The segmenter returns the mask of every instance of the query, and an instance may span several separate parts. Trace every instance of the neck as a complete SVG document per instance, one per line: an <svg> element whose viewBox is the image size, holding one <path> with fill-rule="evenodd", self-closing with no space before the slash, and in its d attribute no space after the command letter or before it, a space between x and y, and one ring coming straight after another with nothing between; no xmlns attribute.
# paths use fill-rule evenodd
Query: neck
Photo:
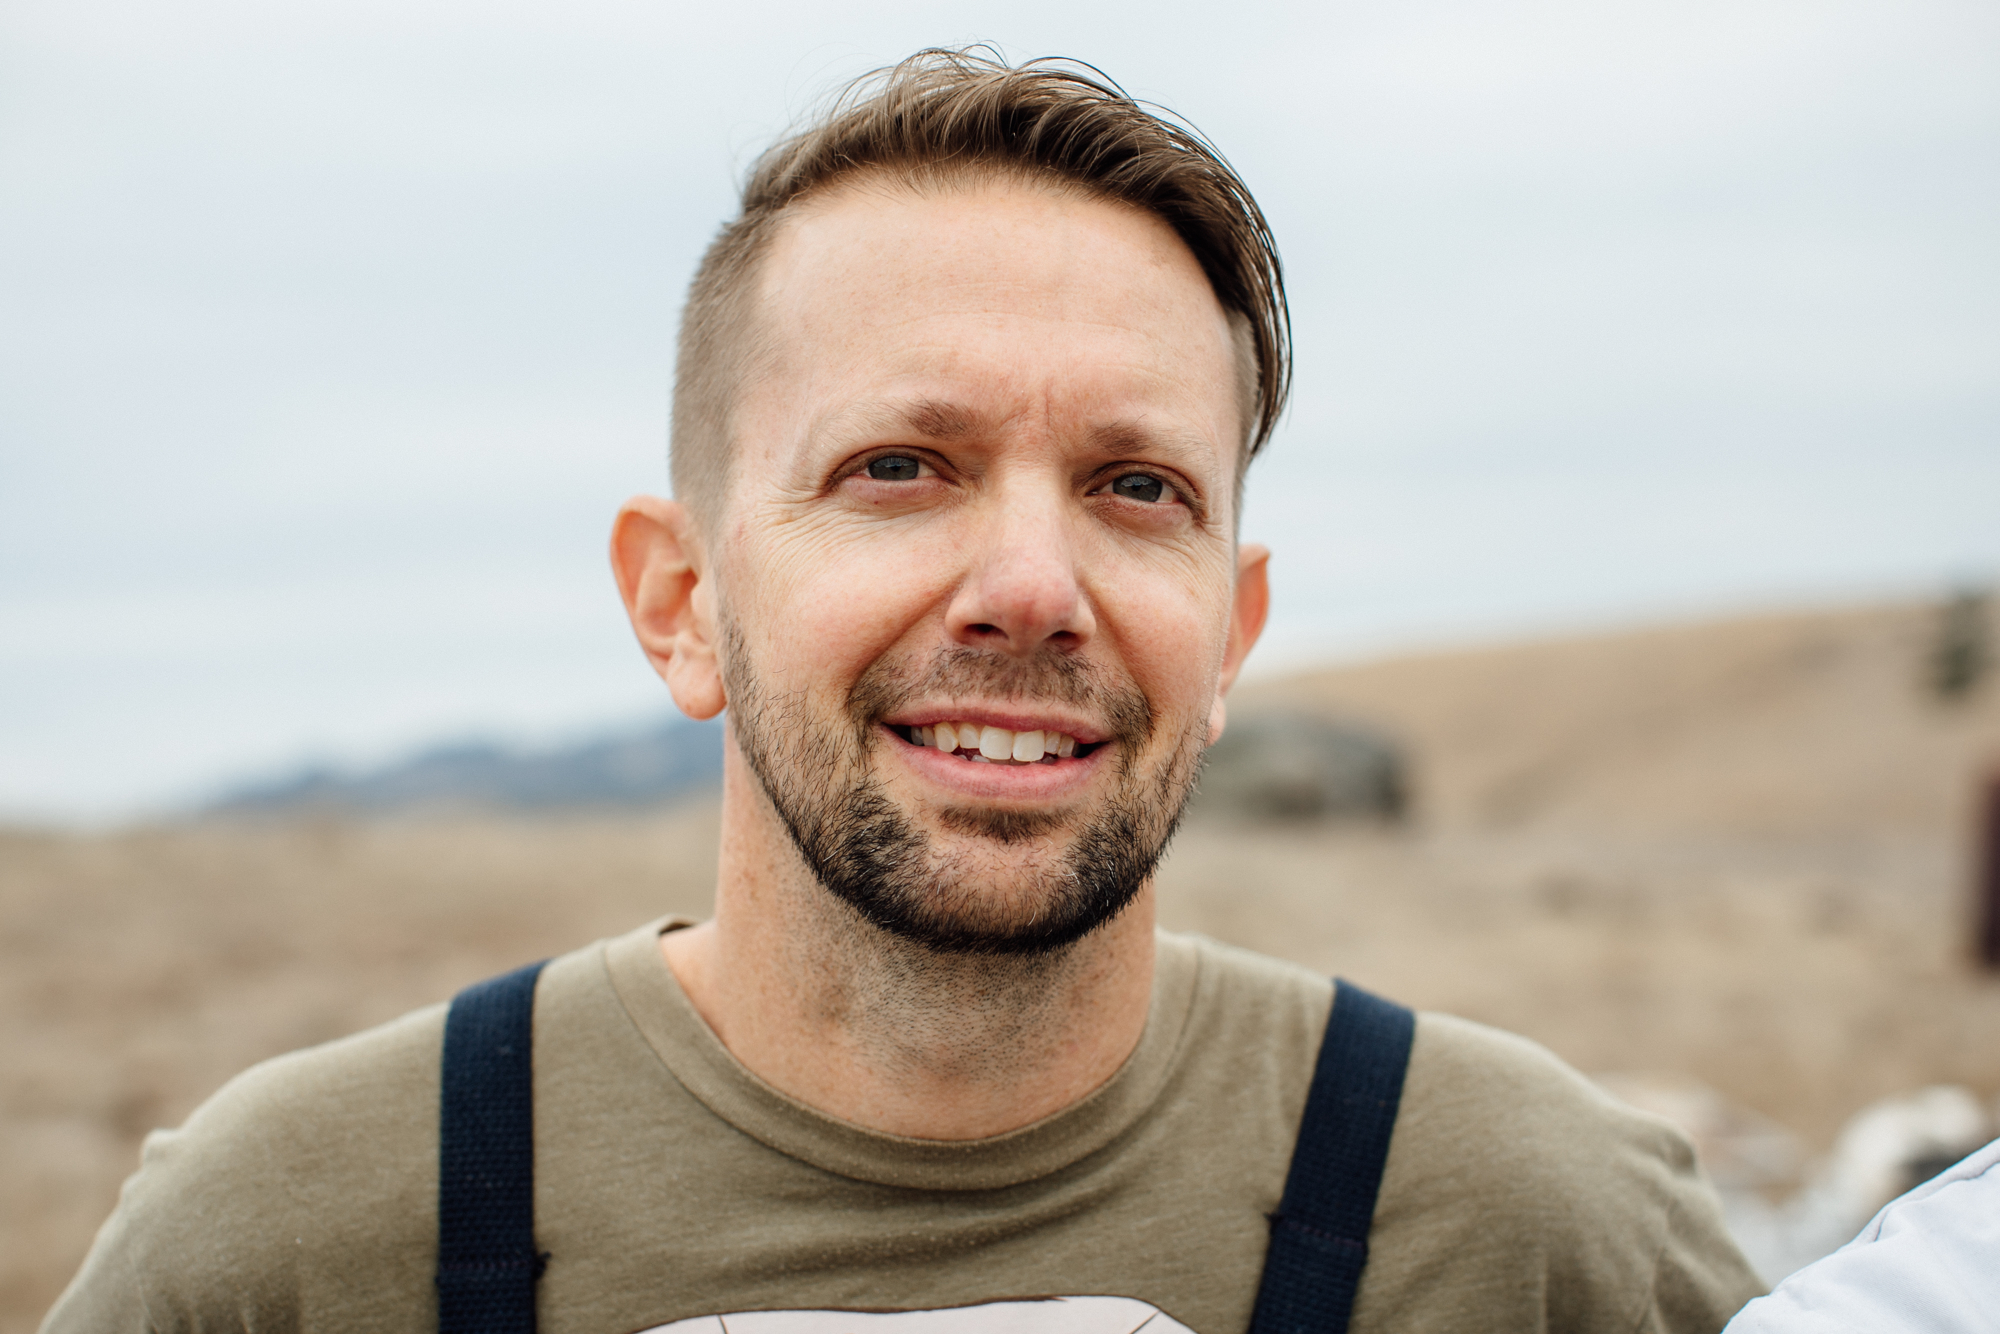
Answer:
<svg viewBox="0 0 2000 1334"><path fill-rule="evenodd" d="M767 1083L823 1112L874 1130L920 1138L960 1140L992 1136L1032 1123L1078 1101L1108 1079L1137 1046L1149 1009L1153 966L1153 903L1150 885L1112 922L1062 950L1035 956L944 954L880 931L820 886L803 865L755 783L731 755L725 776L722 842L715 919L662 937L664 955L698 1011L736 1058Z"/></svg>

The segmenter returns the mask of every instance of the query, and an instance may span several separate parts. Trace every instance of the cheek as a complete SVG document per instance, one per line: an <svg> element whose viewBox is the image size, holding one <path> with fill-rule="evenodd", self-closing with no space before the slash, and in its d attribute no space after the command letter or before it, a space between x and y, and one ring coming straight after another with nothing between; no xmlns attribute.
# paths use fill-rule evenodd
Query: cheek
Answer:
<svg viewBox="0 0 2000 1334"><path fill-rule="evenodd" d="M1099 600L1103 618L1117 643L1115 652L1162 720L1207 716L1218 679L1228 626L1227 585L1218 594L1215 578L1190 577L1191 571L1175 570L1172 576L1141 577L1129 568L1118 584L1124 595Z"/></svg>
<svg viewBox="0 0 2000 1334"><path fill-rule="evenodd" d="M1133 671L1156 713L1163 737L1171 737L1188 719L1206 716L1210 709L1217 679L1205 638L1191 632L1133 645L1130 654Z"/></svg>
<svg viewBox="0 0 2000 1334"><path fill-rule="evenodd" d="M921 558L894 541L835 543L808 541L771 543L742 562L753 591L746 602L755 629L750 635L762 644L757 666L768 687L842 698L857 678L907 635L945 592L927 583L923 571L938 572L942 562Z"/></svg>

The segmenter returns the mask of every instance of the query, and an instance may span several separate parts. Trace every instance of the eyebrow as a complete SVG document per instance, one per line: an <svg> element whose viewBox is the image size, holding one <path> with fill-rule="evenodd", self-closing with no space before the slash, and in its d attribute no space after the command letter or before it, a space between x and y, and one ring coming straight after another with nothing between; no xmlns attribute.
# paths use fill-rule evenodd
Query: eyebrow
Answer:
<svg viewBox="0 0 2000 1334"><path fill-rule="evenodd" d="M842 435L855 428L866 431L902 428L929 440L944 442L972 437L996 425L987 415L964 405L936 398L923 397L904 401L877 403L846 416L837 432ZM1115 421L1089 428L1088 438L1097 449L1109 456L1159 454L1171 460L1203 452L1201 440L1172 430L1159 432L1132 421Z"/></svg>
<svg viewBox="0 0 2000 1334"><path fill-rule="evenodd" d="M1093 444L1107 455L1141 457L1150 455L1199 471L1194 462L1206 453L1205 443L1198 437L1185 434L1178 430L1156 431L1132 422L1113 422L1091 429L1090 436Z"/></svg>
<svg viewBox="0 0 2000 1334"><path fill-rule="evenodd" d="M959 439L974 433L980 425L979 415L961 406L933 399L920 399L897 408L896 413L909 428L928 438L940 440Z"/></svg>
<svg viewBox="0 0 2000 1334"><path fill-rule="evenodd" d="M847 442L867 436L906 431L929 440L946 441L961 439L976 434L989 423L983 415L964 405L927 397L895 399L850 404L834 413L820 428L826 439Z"/></svg>
<svg viewBox="0 0 2000 1334"><path fill-rule="evenodd" d="M1160 435L1131 422L1113 422L1092 429L1089 436L1098 448L1109 454L1142 454L1165 445L1170 451L1177 442L1171 434L1163 439Z"/></svg>

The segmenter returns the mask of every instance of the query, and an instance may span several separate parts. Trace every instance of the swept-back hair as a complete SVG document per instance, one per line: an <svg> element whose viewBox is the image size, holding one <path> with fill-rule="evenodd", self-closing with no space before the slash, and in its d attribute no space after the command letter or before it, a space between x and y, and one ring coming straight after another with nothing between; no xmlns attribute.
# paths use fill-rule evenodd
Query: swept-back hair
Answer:
<svg viewBox="0 0 2000 1334"><path fill-rule="evenodd" d="M700 511L713 507L725 485L730 451L731 409L745 360L759 262L786 208L856 173L883 171L920 186L943 183L968 171L1014 174L1051 181L1144 210L1169 224L1197 259L1237 334L1244 463L1266 443L1289 395L1290 331L1281 264L1268 224L1246 186L1215 148L1193 127L1140 103L1090 65L1044 59L1013 67L976 49L928 49L846 85L812 121L764 151L748 174L738 218L724 226L697 270L682 318L673 411L672 471L676 494Z"/></svg>

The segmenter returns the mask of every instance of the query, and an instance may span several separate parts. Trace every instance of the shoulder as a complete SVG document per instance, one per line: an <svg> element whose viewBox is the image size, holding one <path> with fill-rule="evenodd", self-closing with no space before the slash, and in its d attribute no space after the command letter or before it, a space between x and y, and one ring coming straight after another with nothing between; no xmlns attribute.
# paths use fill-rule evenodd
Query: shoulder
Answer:
<svg viewBox="0 0 2000 1334"><path fill-rule="evenodd" d="M119 1204L47 1326L50 1331L136 1325L157 1329L281 1325L315 1292L351 1282L358 1291L399 1289L402 1271L424 1272L434 1251L436 1111L444 1006L437 1004L361 1034L263 1062L229 1081L175 1130L154 1132L146 1141L139 1170L123 1187Z"/></svg>
<svg viewBox="0 0 2000 1334"><path fill-rule="evenodd" d="M138 1213L171 1203L176 1213L195 1206L211 1234L219 1223L235 1236L268 1242L263 1225L282 1219L312 1220L315 1232L344 1224L357 1205L410 1194L412 1173L435 1161L437 1099L444 1007L437 1004L357 1035L260 1063L228 1082L178 1129L149 1136L140 1170L126 1192ZM162 1227L154 1235L162 1242L184 1236L182 1228Z"/></svg>
<svg viewBox="0 0 2000 1334"><path fill-rule="evenodd" d="M1625 1106L1535 1042L1450 1016L1421 1014L1375 1223L1378 1240L1401 1239L1371 1259L1370 1285L1453 1293L1473 1311L1531 1302L1550 1329L1714 1330L1761 1288L1729 1236L1687 1138L1666 1121Z"/></svg>
<svg viewBox="0 0 2000 1334"><path fill-rule="evenodd" d="M1609 1150L1611 1139L1636 1136L1647 1152L1676 1170L1692 1170L1692 1149L1666 1122L1628 1111L1546 1049L1530 1040L1448 1015L1420 1012L1396 1132L1397 1141L1423 1145L1423 1164L1444 1153L1472 1153L1502 1176L1523 1169L1539 1174L1552 1148L1574 1147L1576 1131L1585 1130L1587 1143ZM1194 964L1194 1021L1202 1040L1258 1050L1294 1085L1301 1107L1335 998L1333 980L1298 965L1201 937L1161 935L1163 967L1184 967L1175 952ZM1464 1172L1462 1161L1449 1170Z"/></svg>
<svg viewBox="0 0 2000 1334"><path fill-rule="evenodd" d="M180 1130L158 1133L148 1147L148 1162L234 1174L281 1168L293 1178L346 1167L384 1152L405 1153L402 1141L384 1142L378 1132L422 1125L433 1135L446 1005L436 1003L359 1034L264 1061L235 1077L193 1113ZM412 1156L435 1144L406 1146Z"/></svg>
<svg viewBox="0 0 2000 1334"><path fill-rule="evenodd" d="M1715 1331L1761 1287L1731 1242L1686 1138L1669 1123L1622 1105L1538 1043L1466 1020L1420 1012L1374 1223L1354 1328L1494 1329ZM1227 1089L1266 1088L1286 1145L1296 1128L1333 1002L1332 981L1295 965L1199 938L1162 937L1162 951L1183 950L1199 974L1191 1033ZM1231 1096L1231 1117L1247 1135L1263 1102Z"/></svg>
<svg viewBox="0 0 2000 1334"><path fill-rule="evenodd" d="M1434 1182L1451 1181L1457 1191L1472 1188L1557 1195L1601 1181L1609 1168L1646 1180L1648 1196L1657 1196L1666 1183L1696 1174L1692 1147L1669 1123L1625 1107L1537 1042L1449 1015L1422 1011L1418 1017L1391 1153L1392 1185L1422 1191ZM1205 1039L1259 1051L1284 1071L1301 1104L1332 1008L1333 981L1296 965L1202 938L1162 936L1162 948L1184 949L1198 965L1195 1016Z"/></svg>
<svg viewBox="0 0 2000 1334"><path fill-rule="evenodd" d="M446 1004L435 1004L351 1037L264 1061L230 1080L177 1129L148 1136L139 1169L125 1184L117 1207L48 1324L50 1331L113 1328L285 1327L308 1311L341 1328L420 1329L430 1308L435 1249L439 1096ZM537 992L537 1017L562 1031L592 990L598 946L552 961Z"/></svg>
<svg viewBox="0 0 2000 1334"><path fill-rule="evenodd" d="M1694 1153L1686 1138L1666 1121L1628 1108L1539 1044L1522 1037L1451 1016L1426 1012L1419 1016L1397 1131L1421 1142L1428 1154L1455 1159L1454 1173L1479 1170L1497 1187L1526 1172L1544 1186L1585 1186L1614 1164L1660 1183L1695 1173Z"/></svg>
<svg viewBox="0 0 2000 1334"><path fill-rule="evenodd" d="M51 1331L115 1328L291 1327L302 1319L341 1329L423 1329L433 1308L432 1272L436 1250L438 1126L445 1004L435 1004L360 1034L263 1062L230 1080L177 1129L148 1136L141 1164L46 1328ZM574 1045L602 1006L602 944L555 959L543 972L536 996L537 1039Z"/></svg>
<svg viewBox="0 0 2000 1334"><path fill-rule="evenodd" d="M126 1182L117 1207L46 1327L51 1331L117 1328L290 1327L303 1319L330 1327L382 1330L423 1328L433 1307L432 1271L436 1252L438 1120L446 1004L435 1004L360 1034L263 1062L230 1080L177 1129L148 1136L139 1170ZM601 942L550 961L536 989L536 1039L575 1048L602 1019L604 983Z"/></svg>
<svg viewBox="0 0 2000 1334"><path fill-rule="evenodd" d="M1571 1232L1604 1234L1605 1224L1621 1242L1642 1247L1647 1234L1658 1234L1680 1195L1700 1184L1693 1151L1685 1137L1667 1122L1622 1105L1542 1046L1527 1039L1447 1015L1424 1013L1419 1018L1392 1149L1383 1205L1392 1212L1428 1213L1444 1197L1569 1246Z"/></svg>

